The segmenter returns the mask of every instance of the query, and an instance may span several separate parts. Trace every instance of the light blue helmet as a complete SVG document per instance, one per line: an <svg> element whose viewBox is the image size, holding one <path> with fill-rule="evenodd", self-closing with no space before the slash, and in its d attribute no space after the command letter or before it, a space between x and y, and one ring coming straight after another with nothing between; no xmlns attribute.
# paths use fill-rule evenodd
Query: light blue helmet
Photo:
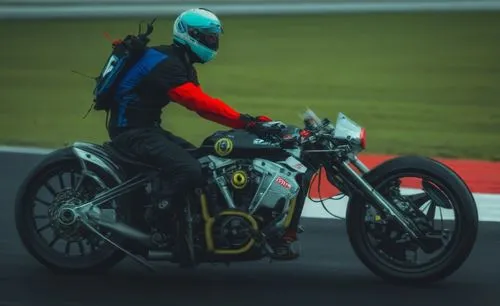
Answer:
<svg viewBox="0 0 500 306"><path fill-rule="evenodd" d="M174 41L187 47L198 57L200 62L205 63L211 61L216 57L219 46L219 38L223 31L222 25L218 17L213 13L206 9L200 8L192 9L182 12L175 20L173 28L173 37Z"/></svg>

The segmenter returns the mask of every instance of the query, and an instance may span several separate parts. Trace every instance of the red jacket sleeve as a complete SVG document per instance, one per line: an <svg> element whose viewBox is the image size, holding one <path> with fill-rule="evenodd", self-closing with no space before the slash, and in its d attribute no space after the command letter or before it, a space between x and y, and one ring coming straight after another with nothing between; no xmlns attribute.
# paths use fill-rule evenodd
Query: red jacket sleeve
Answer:
<svg viewBox="0 0 500 306"><path fill-rule="evenodd" d="M187 82L168 91L168 95L171 100L197 113L202 117L209 120L232 128L239 129L246 127L247 122L241 114L223 102L222 100L211 97L203 92L201 88L193 83Z"/></svg>

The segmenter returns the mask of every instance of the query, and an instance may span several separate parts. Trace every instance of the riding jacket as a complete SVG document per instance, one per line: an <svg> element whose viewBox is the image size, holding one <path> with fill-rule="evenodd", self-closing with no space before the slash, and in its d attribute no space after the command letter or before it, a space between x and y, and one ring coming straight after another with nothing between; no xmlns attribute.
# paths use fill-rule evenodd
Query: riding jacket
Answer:
<svg viewBox="0 0 500 306"><path fill-rule="evenodd" d="M161 125L161 119L162 109L171 102L177 103L196 113L206 119L233 128L244 128L249 120L247 116L238 112L219 99L210 96L204 92L200 86L196 70L189 61L187 54L182 47L173 44L150 47L145 54L127 73L118 85L115 96L116 102L110 109L110 119L108 125L108 130L111 138L123 132L132 128L153 127Z"/></svg>

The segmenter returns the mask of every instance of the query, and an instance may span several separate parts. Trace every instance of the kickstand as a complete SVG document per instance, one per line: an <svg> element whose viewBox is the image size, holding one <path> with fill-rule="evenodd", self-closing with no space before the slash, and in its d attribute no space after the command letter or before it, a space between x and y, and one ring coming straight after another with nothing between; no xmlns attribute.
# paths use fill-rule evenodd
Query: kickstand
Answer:
<svg viewBox="0 0 500 306"><path fill-rule="evenodd" d="M135 261L148 269L151 273L156 273L156 270L145 260L133 254L122 247L108 238L102 234L91 225L82 218L80 218L80 221L89 229L95 234L102 239L123 252L133 259Z"/></svg>

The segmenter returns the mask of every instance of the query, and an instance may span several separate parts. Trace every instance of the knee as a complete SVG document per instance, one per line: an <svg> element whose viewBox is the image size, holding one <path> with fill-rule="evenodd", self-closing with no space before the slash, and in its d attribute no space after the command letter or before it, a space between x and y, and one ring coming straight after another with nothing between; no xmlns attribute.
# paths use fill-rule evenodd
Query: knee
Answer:
<svg viewBox="0 0 500 306"><path fill-rule="evenodd" d="M193 186L198 186L202 181L203 176L202 171L202 169L200 164L196 159L195 161L185 165L183 171L183 176L185 179L186 183Z"/></svg>
<svg viewBox="0 0 500 306"><path fill-rule="evenodd" d="M188 174L190 178L196 179L200 179L202 176L202 169L200 164L196 161L196 162L190 164L186 167L186 171Z"/></svg>

